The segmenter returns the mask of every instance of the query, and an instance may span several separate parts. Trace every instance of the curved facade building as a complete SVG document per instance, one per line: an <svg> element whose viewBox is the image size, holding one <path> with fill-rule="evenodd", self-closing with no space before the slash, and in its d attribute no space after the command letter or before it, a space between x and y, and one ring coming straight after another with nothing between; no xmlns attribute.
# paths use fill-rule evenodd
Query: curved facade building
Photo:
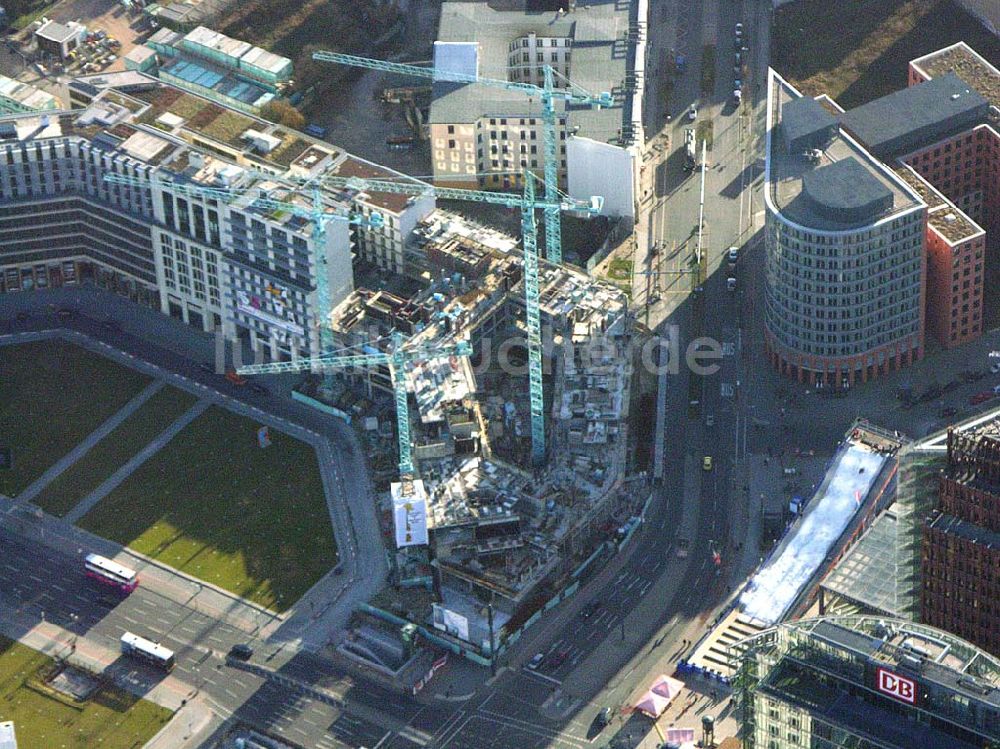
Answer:
<svg viewBox="0 0 1000 749"><path fill-rule="evenodd" d="M812 98L804 97L772 71L770 75L767 129L765 260L765 338L769 358L778 369L803 381L847 386L910 363L923 356L924 324L926 206L916 192L841 130L833 114Z"/></svg>

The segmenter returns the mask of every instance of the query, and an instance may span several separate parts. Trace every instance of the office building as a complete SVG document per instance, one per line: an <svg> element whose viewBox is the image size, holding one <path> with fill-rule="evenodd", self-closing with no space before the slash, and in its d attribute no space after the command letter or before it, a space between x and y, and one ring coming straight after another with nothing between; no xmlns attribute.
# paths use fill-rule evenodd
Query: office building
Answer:
<svg viewBox="0 0 1000 749"><path fill-rule="evenodd" d="M916 361L923 356L925 267L924 238L926 206L915 191L843 130L832 113L813 98L805 97L771 70L768 85L765 205L765 340L768 357L777 368L801 381L843 387Z"/></svg>
<svg viewBox="0 0 1000 749"><path fill-rule="evenodd" d="M755 749L839 749L845 747L867 747L871 749L980 749L993 746L1000 736L1000 661L948 632L889 617L823 617L780 624L735 644L729 651L735 665L734 692L741 711L740 727L743 746Z"/></svg>
<svg viewBox="0 0 1000 749"><path fill-rule="evenodd" d="M290 59L272 53L243 41L231 38L202 25L183 35L166 27L160 29L141 46L134 48L125 58L126 68L157 76L162 80L240 111L256 114L288 88L292 79L292 63Z"/></svg>
<svg viewBox="0 0 1000 749"><path fill-rule="evenodd" d="M55 110L61 108L59 100L54 96L32 85L0 75L0 115L39 111Z"/></svg>
<svg viewBox="0 0 1000 749"><path fill-rule="evenodd" d="M1000 655L1000 426L995 416L981 423L950 429L947 434L945 465L940 475L938 504L926 521L923 535L921 621L957 634L993 654Z"/></svg>
<svg viewBox="0 0 1000 749"><path fill-rule="evenodd" d="M636 4L597 1L558 12L528 12L521 3L510 3L499 9L489 2L444 1L434 56L436 67L519 83L541 84L543 66L554 67L556 87L566 87L568 80L590 94L611 93L613 105L599 109L556 101L558 134L557 156L561 187L575 197L605 194L605 214L632 216L638 170L638 150L642 143L641 114L642 79L636 72L637 49L642 45L643 25L636 16ZM541 101L520 91L488 86L435 82L429 120L433 174L436 184L474 189L517 189L521 169L530 168L540 175L544 167L543 129Z"/></svg>
<svg viewBox="0 0 1000 749"><path fill-rule="evenodd" d="M333 304L343 301L353 289L352 243L360 241L386 248L386 268L403 253L400 231L433 209L433 198L419 197L386 207L373 196L353 198L349 192L327 188L319 192L320 211L335 214L385 212L382 227L353 226L345 220L324 220L324 231L315 231L313 194L298 187L302 179L376 168L309 137L226 108L129 70L119 90L96 83L74 87L72 95L89 102L83 111L16 116L0 120L0 160L6 176L0 183L0 293L89 282L104 286L204 330L222 330L227 336L244 338L253 350L277 359L318 354L316 280L317 258L324 257ZM232 199L198 195L198 186L231 192ZM107 184L107 173L138 180L138 185ZM257 200L262 194L288 208L266 207ZM378 174L406 179L383 169Z"/></svg>

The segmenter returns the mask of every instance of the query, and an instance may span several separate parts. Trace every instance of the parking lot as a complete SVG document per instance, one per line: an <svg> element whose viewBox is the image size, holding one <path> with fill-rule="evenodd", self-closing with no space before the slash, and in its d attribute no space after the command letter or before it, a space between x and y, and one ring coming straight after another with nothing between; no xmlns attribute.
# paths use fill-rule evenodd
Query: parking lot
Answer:
<svg viewBox="0 0 1000 749"><path fill-rule="evenodd" d="M46 17L62 23L76 21L86 26L91 33L104 39L91 38L74 60L67 61L64 67L40 58L37 44L32 35L37 26L33 25L9 39L0 57L0 73L34 85L60 98L64 103L68 103L67 85L71 76L93 73L125 70L123 57L149 35L149 29L140 29L141 15L130 15L116 0L65 0L53 7ZM34 66L35 62L41 62L41 68ZM109 43L113 38L117 45Z"/></svg>

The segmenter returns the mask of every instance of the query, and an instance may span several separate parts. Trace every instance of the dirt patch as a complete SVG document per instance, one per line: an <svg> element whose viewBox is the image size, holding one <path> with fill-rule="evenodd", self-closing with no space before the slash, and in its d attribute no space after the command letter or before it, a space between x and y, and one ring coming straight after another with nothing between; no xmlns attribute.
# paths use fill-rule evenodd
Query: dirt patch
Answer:
<svg viewBox="0 0 1000 749"><path fill-rule="evenodd" d="M801 0L777 9L772 36L771 64L780 74L805 93L812 95L827 93L846 109L906 87L908 61L963 40L995 65L1000 65L1000 39L990 33L981 23L952 0L848 0Z"/></svg>

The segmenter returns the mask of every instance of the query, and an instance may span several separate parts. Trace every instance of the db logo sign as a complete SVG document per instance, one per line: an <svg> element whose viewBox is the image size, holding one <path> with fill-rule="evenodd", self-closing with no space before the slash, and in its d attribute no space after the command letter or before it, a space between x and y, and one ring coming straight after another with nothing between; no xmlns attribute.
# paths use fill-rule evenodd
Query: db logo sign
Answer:
<svg viewBox="0 0 1000 749"><path fill-rule="evenodd" d="M914 704L916 700L916 683L909 679L897 675L882 668L877 668L877 687L879 691L883 693L908 703Z"/></svg>

